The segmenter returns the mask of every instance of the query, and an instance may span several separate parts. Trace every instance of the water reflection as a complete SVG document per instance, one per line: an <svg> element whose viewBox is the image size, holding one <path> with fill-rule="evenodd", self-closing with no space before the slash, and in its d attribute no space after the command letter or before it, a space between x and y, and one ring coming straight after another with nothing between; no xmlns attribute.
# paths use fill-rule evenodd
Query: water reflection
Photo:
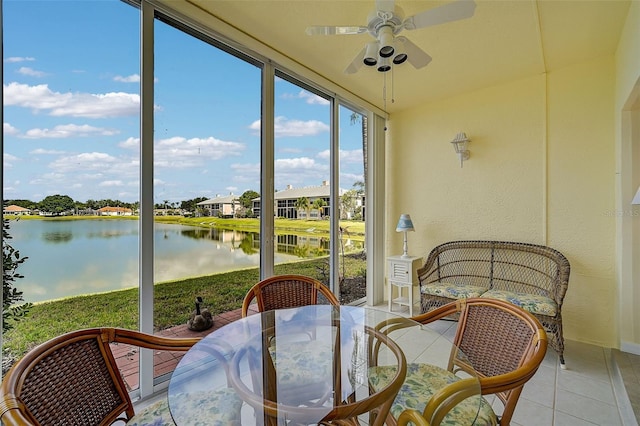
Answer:
<svg viewBox="0 0 640 426"><path fill-rule="evenodd" d="M20 268L20 272L25 278L20 280L19 286L27 301L35 302L82 294L126 288L137 287L139 278L139 234L137 221L104 220L51 221L37 220L25 220L11 223L12 246L29 258ZM154 245L154 281L160 282L219 273L259 266L260 233L156 223ZM327 255L329 251L329 239L326 235L277 235L275 243L275 264ZM344 246L355 250L362 249L363 242L344 240Z"/></svg>
<svg viewBox="0 0 640 426"><path fill-rule="evenodd" d="M229 244L235 249L239 249L248 255L254 254L259 252L260 242L260 234L256 232L247 232L214 228L208 229L193 228L180 230L181 235L189 238L210 240ZM311 258L329 255L330 245L329 238L322 236L306 235L286 234L286 235L276 235L276 251L279 253L293 255L300 258ZM363 241L358 242L349 239L343 244L351 250L362 250L363 246Z"/></svg>
<svg viewBox="0 0 640 426"><path fill-rule="evenodd" d="M45 242L50 243L67 243L73 239L73 233L70 231L62 231L58 232L46 232L42 234L42 238Z"/></svg>

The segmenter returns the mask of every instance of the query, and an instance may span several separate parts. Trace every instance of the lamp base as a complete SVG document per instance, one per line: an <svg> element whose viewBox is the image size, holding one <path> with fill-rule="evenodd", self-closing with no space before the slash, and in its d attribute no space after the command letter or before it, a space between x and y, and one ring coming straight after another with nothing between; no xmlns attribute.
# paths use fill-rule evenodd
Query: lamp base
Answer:
<svg viewBox="0 0 640 426"><path fill-rule="evenodd" d="M403 253L401 257L406 259L406 258L410 257L408 254L408 246L407 237L407 233L408 232L404 231L403 249Z"/></svg>

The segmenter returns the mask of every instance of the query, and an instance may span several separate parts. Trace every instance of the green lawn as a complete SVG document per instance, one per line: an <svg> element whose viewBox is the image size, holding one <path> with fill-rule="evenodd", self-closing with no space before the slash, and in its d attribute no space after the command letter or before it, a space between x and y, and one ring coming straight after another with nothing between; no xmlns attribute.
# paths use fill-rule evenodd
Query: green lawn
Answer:
<svg viewBox="0 0 640 426"><path fill-rule="evenodd" d="M7 357L19 357L36 345L62 333L81 328L107 326L114 326L134 329L138 329L138 288L74 297L61 300L39 303L34 305L25 319L3 335L3 348ZM203 307L208 308L214 315L240 308L244 297L249 288L259 280L259 268L248 269L157 284L155 288L155 305L154 327L158 330L185 323L194 309L195 298L200 295L204 301ZM275 266L275 274L301 274L313 277L324 281L321 271L327 259L322 257L311 260L289 263ZM345 256L346 276L364 276L366 269L365 261L358 257Z"/></svg>

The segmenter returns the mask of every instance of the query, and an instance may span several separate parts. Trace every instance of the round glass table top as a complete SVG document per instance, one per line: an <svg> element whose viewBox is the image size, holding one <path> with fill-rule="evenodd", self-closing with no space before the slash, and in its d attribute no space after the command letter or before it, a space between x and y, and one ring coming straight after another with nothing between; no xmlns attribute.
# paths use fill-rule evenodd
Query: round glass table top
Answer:
<svg viewBox="0 0 640 426"><path fill-rule="evenodd" d="M421 324L396 314L374 309L349 306L312 305L297 308L269 311L249 316L224 326L205 337L184 355L172 375L168 393L169 408L177 426L189 426L197 424L267 424L312 424L338 422L345 419L356 419L373 411L378 413L372 424L382 424L407 375L407 368L417 363L429 365L442 370L447 368L452 346L452 335L443 334L444 327Z"/></svg>

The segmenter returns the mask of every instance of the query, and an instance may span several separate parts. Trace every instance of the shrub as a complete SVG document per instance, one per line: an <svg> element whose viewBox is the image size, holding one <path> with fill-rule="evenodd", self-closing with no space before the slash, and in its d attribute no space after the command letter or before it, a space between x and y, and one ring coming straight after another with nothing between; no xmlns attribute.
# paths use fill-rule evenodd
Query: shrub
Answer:
<svg viewBox="0 0 640 426"><path fill-rule="evenodd" d="M3 327L3 332L12 328L14 322L24 319L32 305L31 303L25 303L20 305L16 305L17 302L23 301L23 292L17 290L14 286L14 282L19 279L24 277L17 272L17 268L29 258L21 257L19 251L13 248L8 241L12 238L9 233L9 220L3 218L2 239L3 265L3 305L2 309Z"/></svg>

